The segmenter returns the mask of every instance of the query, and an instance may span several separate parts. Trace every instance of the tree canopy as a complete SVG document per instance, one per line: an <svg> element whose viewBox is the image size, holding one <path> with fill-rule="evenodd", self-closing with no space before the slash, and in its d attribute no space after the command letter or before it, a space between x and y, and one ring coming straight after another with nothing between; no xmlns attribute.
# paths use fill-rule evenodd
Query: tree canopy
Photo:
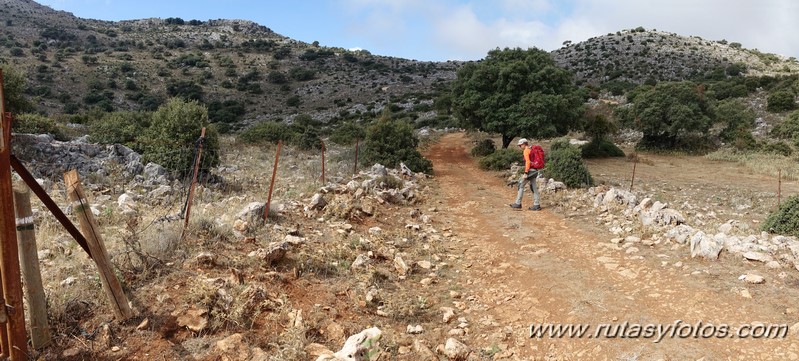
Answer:
<svg viewBox="0 0 799 361"><path fill-rule="evenodd" d="M640 145L646 147L667 149L682 148L689 145L688 140L693 136L705 137L712 123L713 115L712 107L704 93L704 88L692 82L665 82L658 85L636 96L634 100L633 112L638 128L644 133Z"/></svg>
<svg viewBox="0 0 799 361"><path fill-rule="evenodd" d="M452 86L452 104L454 111L465 128L473 129L502 134L504 149L515 136L542 138L552 137L565 134L571 129L576 127L583 110L584 94L573 84L573 75L566 70L558 67L547 52L534 48L523 50L519 48L501 50L497 49L490 51L484 60L466 64L457 72L457 77Z"/></svg>

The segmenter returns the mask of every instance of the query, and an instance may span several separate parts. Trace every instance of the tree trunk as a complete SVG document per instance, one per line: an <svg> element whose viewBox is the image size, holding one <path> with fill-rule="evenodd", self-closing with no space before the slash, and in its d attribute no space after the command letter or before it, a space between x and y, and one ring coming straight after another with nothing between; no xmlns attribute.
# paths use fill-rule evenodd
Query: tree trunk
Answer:
<svg viewBox="0 0 799 361"><path fill-rule="evenodd" d="M512 136L502 134L502 147L503 149L507 149L514 137Z"/></svg>

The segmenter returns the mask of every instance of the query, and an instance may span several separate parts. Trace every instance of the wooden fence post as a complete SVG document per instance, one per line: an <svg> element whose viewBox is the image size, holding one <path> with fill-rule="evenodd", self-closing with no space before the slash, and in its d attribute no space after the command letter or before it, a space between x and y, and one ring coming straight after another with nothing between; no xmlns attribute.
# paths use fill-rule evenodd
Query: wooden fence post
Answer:
<svg viewBox="0 0 799 361"><path fill-rule="evenodd" d="M264 214L263 219L265 223L268 220L268 216L271 203L272 194L274 186L280 153L282 145L282 140L278 140L277 148L276 153L272 176L270 184L267 202L265 206Z"/></svg>
<svg viewBox="0 0 799 361"><path fill-rule="evenodd" d="M191 206L192 206L193 196L194 191L198 175L199 168L201 161L204 140L205 138L206 129L204 126L201 131L200 142L199 140L198 151L194 167L193 175L188 196L185 216L184 225L181 235L181 240L183 240L187 228L189 223Z"/></svg>
<svg viewBox="0 0 799 361"><path fill-rule="evenodd" d="M11 145L11 114L5 112L2 70L0 70L0 140L0 183L0 260L0 275L3 291L0 300L0 319L6 318L7 322L4 326L6 336L2 343L3 353L10 356L11 360L28 360L23 300L16 233L16 221L14 211L10 161Z"/></svg>
<svg viewBox="0 0 799 361"><path fill-rule="evenodd" d="M14 200L16 212L19 255L22 276L26 290L25 294L28 304L31 338L33 349L40 349L50 344L51 340L47 315L46 300L41 278L38 257L33 216L30 203L30 190L23 184L18 184L14 189Z"/></svg>
<svg viewBox="0 0 799 361"><path fill-rule="evenodd" d="M632 192L633 188L634 179L635 179L636 166L638 161L637 160L637 156L633 162L633 166L632 177L630 187L630 192Z"/></svg>
<svg viewBox="0 0 799 361"><path fill-rule="evenodd" d="M325 172L325 143L320 138L321 146L321 161L322 159L321 178L323 187L326 183Z"/></svg>
<svg viewBox="0 0 799 361"><path fill-rule="evenodd" d="M80 226L89 246L92 257L98 269L104 290L112 302L116 316L121 322L133 317L133 312L128 303L128 301L115 274L99 231L99 227L91 211L82 188L78 174L75 169L64 174L64 179L67 191L68 197L72 204L73 209L79 221Z"/></svg>

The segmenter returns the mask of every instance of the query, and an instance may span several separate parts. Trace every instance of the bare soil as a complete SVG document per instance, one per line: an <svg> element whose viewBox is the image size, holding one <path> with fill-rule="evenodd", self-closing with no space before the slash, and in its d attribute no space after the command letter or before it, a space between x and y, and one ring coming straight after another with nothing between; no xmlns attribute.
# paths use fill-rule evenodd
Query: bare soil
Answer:
<svg viewBox="0 0 799 361"><path fill-rule="evenodd" d="M434 164L437 189L445 215L442 222L455 233L460 242L453 245L453 253L462 253L458 280L469 305L464 312L477 326L469 335L469 346L495 358L549 360L786 360L799 358L796 335L789 334L786 339L694 338L667 338L658 343L646 338L530 339L527 327L533 323L585 323L595 327L602 323L673 324L677 322L738 326L757 322L794 325L797 321L795 301L799 295L797 271L793 269L770 270L723 252L719 261L692 259L687 246L663 247L638 246L639 252L627 252L608 241L614 237L592 212L555 203L560 197L548 192L542 195L543 212L526 211L532 195L526 194L523 211L508 208L515 197L515 189L506 187L503 179L478 169L474 160L468 156L468 138L459 133L446 135L426 153ZM777 179L742 173L731 164L708 161L700 157L674 157L642 155L648 164L638 163L635 189L655 193L666 201L687 203L698 212L714 212L721 223L732 217L760 222L775 202ZM623 159L589 161L588 165L598 182L629 185L632 164ZM765 284L750 285L738 280L739 275L753 271L767 278ZM797 193L796 182L783 182L783 194ZM752 296L746 299L744 289ZM691 212L686 212L691 224Z"/></svg>

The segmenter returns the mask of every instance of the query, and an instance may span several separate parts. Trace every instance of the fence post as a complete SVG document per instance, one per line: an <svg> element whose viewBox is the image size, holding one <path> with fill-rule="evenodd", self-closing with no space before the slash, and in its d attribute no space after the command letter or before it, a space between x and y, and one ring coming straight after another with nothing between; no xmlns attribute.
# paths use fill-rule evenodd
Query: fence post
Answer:
<svg viewBox="0 0 799 361"><path fill-rule="evenodd" d="M780 207L781 203L781 169L778 169L778 208Z"/></svg>
<svg viewBox="0 0 799 361"><path fill-rule="evenodd" d="M272 176L270 184L267 202L265 206L263 219L265 223L268 219L268 216L271 204L271 199L275 181L279 158L280 153L282 145L282 140L278 140L277 148L276 152L275 159Z"/></svg>
<svg viewBox="0 0 799 361"><path fill-rule="evenodd" d="M321 179L323 187L326 183L325 172L325 143L320 138L321 146L321 156L322 164Z"/></svg>
<svg viewBox="0 0 799 361"><path fill-rule="evenodd" d="M91 259L92 257L85 238L59 207L49 196L45 190L39 185L35 179L19 160L12 154L11 157L11 166L22 179L29 188L40 200L48 209L59 222L75 240L87 254Z"/></svg>
<svg viewBox="0 0 799 361"><path fill-rule="evenodd" d="M353 174L357 174L358 161L359 151L359 138L356 138L355 158L354 170Z"/></svg>
<svg viewBox="0 0 799 361"><path fill-rule="evenodd" d="M633 166L632 177L630 187L630 192L632 192L633 188L634 179L635 179L636 166L638 161L637 162L637 157L636 157L633 162Z"/></svg>
<svg viewBox="0 0 799 361"><path fill-rule="evenodd" d="M99 227L90 209L81 185L77 170L73 170L64 174L64 180L66 185L68 197L72 204L73 209L78 219L83 233L87 241L93 259L98 269L104 290L112 302L115 314L120 321L127 320L133 316L133 312L128 303L128 301L115 274L99 231Z"/></svg>
<svg viewBox="0 0 799 361"><path fill-rule="evenodd" d="M204 126L201 131L201 135L199 141L198 150L194 167L192 180L191 181L190 188L188 196L185 216L184 225L181 235L181 240L183 240L184 236L189 223L191 207L192 206L193 196L194 191L198 175L199 168L201 161L204 140L205 138L206 129Z"/></svg>
<svg viewBox="0 0 799 361"><path fill-rule="evenodd" d="M40 349L50 344L51 340L47 315L46 301L40 273L33 217L30 201L30 190L23 184L18 184L14 189L14 202L16 210L19 253L22 277L26 289L25 295L28 303L32 346L36 349Z"/></svg>
<svg viewBox="0 0 799 361"><path fill-rule="evenodd" d="M6 319L4 339L2 343L3 353L10 356L11 360L28 360L23 300L16 233L16 226L13 201L13 189L11 175L10 155L11 151L11 114L5 112L2 69L0 71L0 140L0 183L0 260L0 275L3 291L0 298L0 320Z"/></svg>

